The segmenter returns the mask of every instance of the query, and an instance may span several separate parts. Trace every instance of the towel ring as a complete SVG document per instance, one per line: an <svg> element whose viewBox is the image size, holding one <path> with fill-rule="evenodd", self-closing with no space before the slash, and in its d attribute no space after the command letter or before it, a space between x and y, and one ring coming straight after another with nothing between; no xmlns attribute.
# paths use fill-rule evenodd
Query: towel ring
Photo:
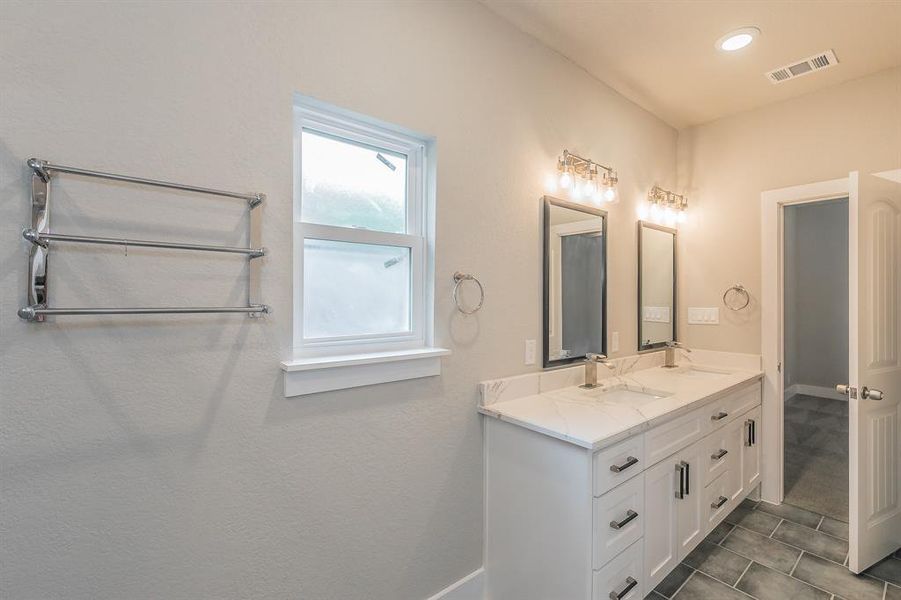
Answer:
<svg viewBox="0 0 901 600"><path fill-rule="evenodd" d="M483 304L485 296L483 287L479 280L470 274L459 272L454 272L453 279L455 283L453 290L453 300L458 310L465 315L470 315L480 310ZM459 299L459 290L464 281L472 281L478 286L480 298L478 303L473 309L466 309L461 303Z"/></svg>
<svg viewBox="0 0 901 600"><path fill-rule="evenodd" d="M726 307L734 311L739 311L747 307L750 302L750 295L746 288L738 282L726 290L723 295L723 302ZM730 291L744 298L740 305L735 305L738 303L731 303L727 299L730 295Z"/></svg>

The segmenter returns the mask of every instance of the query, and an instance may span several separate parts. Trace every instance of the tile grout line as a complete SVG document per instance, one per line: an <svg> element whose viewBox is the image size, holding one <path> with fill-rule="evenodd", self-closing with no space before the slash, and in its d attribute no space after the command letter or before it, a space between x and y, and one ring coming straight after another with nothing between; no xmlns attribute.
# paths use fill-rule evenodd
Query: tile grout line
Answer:
<svg viewBox="0 0 901 600"><path fill-rule="evenodd" d="M685 578L685 579L679 586L670 598L675 598L676 596L694 575L699 570L692 568L694 567L689 567L692 571L689 576ZM684 562L680 564L685 564Z"/></svg>
<svg viewBox="0 0 901 600"><path fill-rule="evenodd" d="M738 590L738 585L749 569L754 562L755 561L751 560L742 572L741 574L732 587L733 587Z"/></svg>
<svg viewBox="0 0 901 600"><path fill-rule="evenodd" d="M800 554L798 556L792 568L789 573L788 572L789 577L793 577L793 573L794 573L804 553L803 549Z"/></svg>

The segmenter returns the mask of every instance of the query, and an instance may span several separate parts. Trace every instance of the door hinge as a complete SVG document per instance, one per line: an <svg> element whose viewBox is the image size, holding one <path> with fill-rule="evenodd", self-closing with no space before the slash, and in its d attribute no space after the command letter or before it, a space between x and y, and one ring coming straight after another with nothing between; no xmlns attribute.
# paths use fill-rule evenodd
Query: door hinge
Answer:
<svg viewBox="0 0 901 600"><path fill-rule="evenodd" d="M782 371L782 363L780 360L777 365L777 370L780 374Z"/></svg>

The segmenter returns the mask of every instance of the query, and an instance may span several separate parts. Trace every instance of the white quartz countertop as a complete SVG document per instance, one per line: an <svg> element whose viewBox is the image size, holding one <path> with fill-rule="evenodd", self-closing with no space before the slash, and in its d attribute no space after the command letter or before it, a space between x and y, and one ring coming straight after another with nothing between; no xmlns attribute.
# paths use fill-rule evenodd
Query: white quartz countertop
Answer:
<svg viewBox="0 0 901 600"><path fill-rule="evenodd" d="M599 387L589 390L574 385L481 405L479 410L482 414L515 424L592 450L598 450L686 413L738 388L760 379L763 371L700 365L695 364L675 369L668 369L658 366L607 377L599 382ZM623 388L635 391L650 392L652 396L629 394L609 394L605 397L603 392ZM604 375L604 365L598 365L599 377Z"/></svg>

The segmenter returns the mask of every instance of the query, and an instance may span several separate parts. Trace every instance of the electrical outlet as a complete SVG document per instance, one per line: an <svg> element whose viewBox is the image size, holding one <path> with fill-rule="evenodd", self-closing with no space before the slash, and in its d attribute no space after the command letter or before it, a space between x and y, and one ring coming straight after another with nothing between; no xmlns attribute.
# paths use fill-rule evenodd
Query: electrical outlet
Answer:
<svg viewBox="0 0 901 600"><path fill-rule="evenodd" d="M530 340L526 340L525 343L524 361L525 365L534 365L536 361L536 340L532 339Z"/></svg>
<svg viewBox="0 0 901 600"><path fill-rule="evenodd" d="M610 351L611 353L619 351L619 332L612 332L611 337L611 347Z"/></svg>

